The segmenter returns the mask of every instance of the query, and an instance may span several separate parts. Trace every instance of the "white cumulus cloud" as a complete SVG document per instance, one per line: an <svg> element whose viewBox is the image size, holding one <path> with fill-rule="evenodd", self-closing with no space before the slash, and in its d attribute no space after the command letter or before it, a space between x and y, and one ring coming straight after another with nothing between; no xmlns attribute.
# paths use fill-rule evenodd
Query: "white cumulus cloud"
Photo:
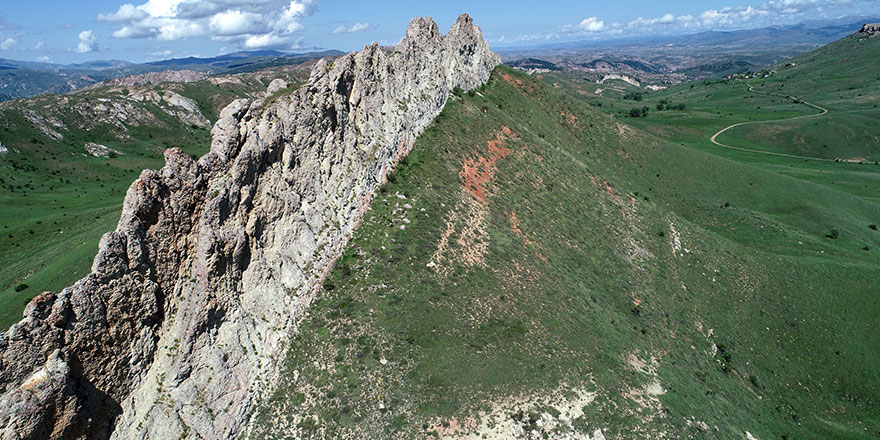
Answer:
<svg viewBox="0 0 880 440"><path fill-rule="evenodd" d="M171 56L173 51L169 50L161 50L159 51L155 51L148 54L149 57L154 58L167 58Z"/></svg>
<svg viewBox="0 0 880 440"><path fill-rule="evenodd" d="M606 29L604 21L596 19L598 17L589 17L589 18L582 20L580 24L578 25L578 29L589 32L600 32Z"/></svg>
<svg viewBox="0 0 880 440"><path fill-rule="evenodd" d="M16 47L18 43L17 39L10 37L9 37L1 41L0 42L0 50L11 50Z"/></svg>
<svg viewBox="0 0 880 440"><path fill-rule="evenodd" d="M241 47L253 48L289 44L293 34L303 29L301 21L314 13L317 8L317 0L251 0L244 2L233 0L149 0L141 4L122 4L117 11L100 14L97 20L115 23L118 27L112 35L116 38L149 38L167 41L199 37L206 37L214 40L237 42Z"/></svg>
<svg viewBox="0 0 880 440"><path fill-rule="evenodd" d="M346 34L360 32L370 30L374 27L370 23L362 22L358 22L350 27L340 26L332 30L329 34L335 35Z"/></svg>
<svg viewBox="0 0 880 440"><path fill-rule="evenodd" d="M622 34L625 30L629 33L671 33L684 30L735 29L773 25L811 17L821 16L831 10L841 11L852 10L858 5L878 4L878 0L770 0L757 5L731 6L718 9L709 9L693 14L676 15L669 13L654 17L638 17L624 24L614 22L610 24L595 16L584 19L580 23L564 25L555 30L542 33L520 36L514 41L530 41L558 39L561 35L570 38L579 36L592 38Z"/></svg>
<svg viewBox="0 0 880 440"><path fill-rule="evenodd" d="M84 30L78 34L79 42L73 51L79 53L87 53L97 51L98 46L97 43L97 39L94 35L92 30Z"/></svg>

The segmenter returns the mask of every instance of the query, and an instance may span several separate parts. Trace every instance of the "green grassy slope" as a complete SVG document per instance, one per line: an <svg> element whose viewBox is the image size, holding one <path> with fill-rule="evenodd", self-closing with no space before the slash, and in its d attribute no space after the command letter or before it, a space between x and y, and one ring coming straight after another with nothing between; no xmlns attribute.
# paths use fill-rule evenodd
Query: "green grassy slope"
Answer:
<svg viewBox="0 0 880 440"><path fill-rule="evenodd" d="M207 152L210 144L209 127L188 124L167 110L179 110L163 102L162 106L136 97L155 91L160 96L168 89L195 101L200 111L210 122L214 122L221 108L237 97L251 97L262 92L273 78L282 77L292 82L302 79L303 71L238 75L227 82L213 83L207 80L184 84L170 83L129 87L107 87L65 95L50 95L0 104L0 141L9 151L0 155L0 302L0 328L4 329L20 319L22 310L30 299L44 290L59 291L87 274L95 254L100 235L115 228L126 189L144 169L158 169L164 164L162 153L166 148L179 147L195 157ZM132 105L128 118L116 126L106 110L88 113L100 105ZM88 142L99 143L123 153L109 158L92 157L83 147ZM46 126L62 137L54 137L26 117L29 111L44 118ZM94 117L107 119L95 123Z"/></svg>
<svg viewBox="0 0 880 440"><path fill-rule="evenodd" d="M880 205L834 188L659 139L610 118L566 92L501 67L481 91L451 101L382 190L293 337L279 387L257 408L254 438L455 438L471 432L493 438L560 438L604 433L606 438L746 438L788 438L866 439L880 437L880 375L875 348L880 342L876 318L880 305L875 286L880 267L880 233L867 227L880 222ZM824 237L832 228L840 231L837 240Z"/></svg>
<svg viewBox="0 0 880 440"><path fill-rule="evenodd" d="M776 74L765 80L748 80L757 91L791 95L821 105L829 110L829 114L821 119L794 121L777 125L741 129L731 134L731 140L743 139L757 146L771 147L775 150L816 157L866 160L872 162L880 160L880 138L876 122L880 119L880 74L878 68L880 57L880 37L865 38L860 34L855 34L834 43L775 67Z"/></svg>

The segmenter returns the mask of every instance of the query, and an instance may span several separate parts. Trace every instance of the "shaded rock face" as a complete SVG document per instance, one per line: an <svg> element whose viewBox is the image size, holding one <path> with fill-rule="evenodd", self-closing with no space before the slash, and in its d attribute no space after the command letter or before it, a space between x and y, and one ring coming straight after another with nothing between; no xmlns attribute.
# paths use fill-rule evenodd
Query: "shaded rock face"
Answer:
<svg viewBox="0 0 880 440"><path fill-rule="evenodd" d="M243 433L254 402L272 389L290 332L368 207L377 188L445 104L453 88L471 89L483 85L499 61L468 16L462 15L444 38L431 18L412 20L405 38L390 52L373 45L331 61L319 61L306 85L256 114L259 106L240 99L224 109L214 127L211 152L196 162L177 149L165 151L166 166L158 171L144 171L128 190L117 229L103 236L90 275L58 294L46 292L28 306L23 320L0 337L0 438L231 438Z"/></svg>

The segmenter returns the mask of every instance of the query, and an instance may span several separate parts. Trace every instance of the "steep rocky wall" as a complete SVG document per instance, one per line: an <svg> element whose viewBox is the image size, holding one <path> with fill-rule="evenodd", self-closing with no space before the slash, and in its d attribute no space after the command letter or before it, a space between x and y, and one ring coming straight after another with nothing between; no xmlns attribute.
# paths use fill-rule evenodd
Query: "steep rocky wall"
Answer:
<svg viewBox="0 0 880 440"><path fill-rule="evenodd" d="M178 150L167 150L164 169L144 172L128 191L118 228L103 237L90 275L59 294L45 293L29 304L23 320L0 337L0 438L231 438L241 432L254 401L276 381L278 363L301 310L310 304L317 286L369 206L376 189L444 105L454 87L471 89L484 83L501 58L491 52L469 16L462 15L444 38L431 18L412 20L405 38L390 52L375 44L335 60L318 62L306 86L264 108L239 99L226 108L214 128L211 152L196 162Z"/></svg>

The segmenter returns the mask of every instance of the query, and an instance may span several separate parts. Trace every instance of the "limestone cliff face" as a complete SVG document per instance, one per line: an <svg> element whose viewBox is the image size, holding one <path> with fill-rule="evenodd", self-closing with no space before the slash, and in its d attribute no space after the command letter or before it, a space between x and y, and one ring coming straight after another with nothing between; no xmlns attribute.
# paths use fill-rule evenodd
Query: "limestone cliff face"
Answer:
<svg viewBox="0 0 880 440"><path fill-rule="evenodd" d="M21 321L0 337L0 438L231 438L243 432L253 403L273 386L288 337L304 307L308 307L321 280L364 215L378 187L444 105L454 87L470 89L483 84L499 61L468 16L462 15L444 38L431 18L412 20L405 38L391 51L373 45L331 61L319 61L306 85L266 107L239 100L227 107L214 127L211 151L196 162L175 148L166 152L166 166L158 171L144 171L129 189L117 229L103 236L90 275L57 294L48 292L33 300Z"/></svg>

